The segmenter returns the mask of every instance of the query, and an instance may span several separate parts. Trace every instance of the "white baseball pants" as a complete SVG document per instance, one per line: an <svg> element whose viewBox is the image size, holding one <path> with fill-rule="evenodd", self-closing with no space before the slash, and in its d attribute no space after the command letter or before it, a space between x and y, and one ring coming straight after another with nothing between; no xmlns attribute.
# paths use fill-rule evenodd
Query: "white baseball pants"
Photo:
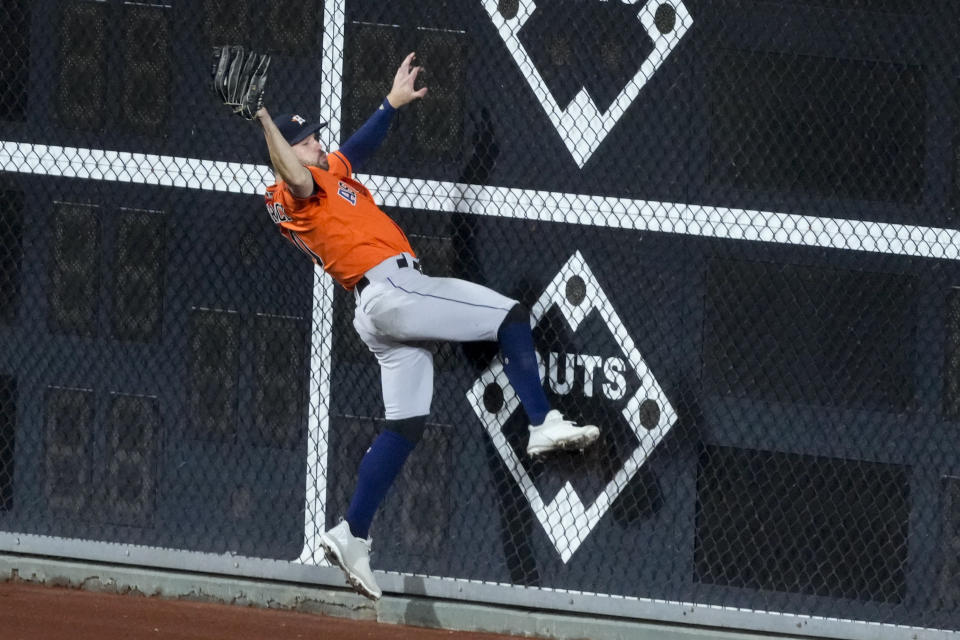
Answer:
<svg viewBox="0 0 960 640"><path fill-rule="evenodd" d="M499 328L507 314L517 302L486 287L460 279L432 277L420 273L414 257L408 254L401 254L386 260L367 272L365 286L355 289L356 305L353 325L361 338L379 361L386 420L396 420L429 414L433 390L433 358L431 352L415 342L437 340L461 342L476 341L496 341Z"/></svg>

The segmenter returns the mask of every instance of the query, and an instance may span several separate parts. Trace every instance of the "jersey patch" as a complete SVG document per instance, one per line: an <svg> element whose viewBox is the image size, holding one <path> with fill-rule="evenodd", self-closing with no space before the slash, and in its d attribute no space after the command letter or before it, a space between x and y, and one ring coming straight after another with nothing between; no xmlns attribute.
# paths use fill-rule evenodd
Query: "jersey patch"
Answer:
<svg viewBox="0 0 960 640"><path fill-rule="evenodd" d="M357 191L345 183L341 181L338 184L338 195L349 202L350 204L355 206L357 202Z"/></svg>

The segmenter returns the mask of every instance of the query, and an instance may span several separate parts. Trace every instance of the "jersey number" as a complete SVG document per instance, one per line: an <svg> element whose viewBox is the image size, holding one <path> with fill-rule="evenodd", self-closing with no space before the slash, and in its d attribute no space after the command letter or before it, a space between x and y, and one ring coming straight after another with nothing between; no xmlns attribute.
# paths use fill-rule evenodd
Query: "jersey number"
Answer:
<svg viewBox="0 0 960 640"><path fill-rule="evenodd" d="M309 257L318 265L322 267L323 263L322 259L315 253L308 246L296 232L288 229L289 238L294 245Z"/></svg>

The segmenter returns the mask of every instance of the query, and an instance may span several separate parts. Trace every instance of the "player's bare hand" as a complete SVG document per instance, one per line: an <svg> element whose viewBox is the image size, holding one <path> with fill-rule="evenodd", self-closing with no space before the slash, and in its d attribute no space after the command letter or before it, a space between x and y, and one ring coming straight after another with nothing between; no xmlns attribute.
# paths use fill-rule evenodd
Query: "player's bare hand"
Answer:
<svg viewBox="0 0 960 640"><path fill-rule="evenodd" d="M386 98L395 109L424 96L428 90L425 86L416 91L414 87L418 74L422 71L422 67L413 65L416 54L411 51L406 57L399 67L395 76L392 89Z"/></svg>

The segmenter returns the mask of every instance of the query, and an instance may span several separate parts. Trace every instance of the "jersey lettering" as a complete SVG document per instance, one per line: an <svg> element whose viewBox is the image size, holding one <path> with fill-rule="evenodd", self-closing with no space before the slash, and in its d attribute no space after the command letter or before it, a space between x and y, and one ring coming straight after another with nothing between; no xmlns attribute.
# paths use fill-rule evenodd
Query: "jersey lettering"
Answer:
<svg viewBox="0 0 960 640"><path fill-rule="evenodd" d="M274 224L279 224L283 222L290 222L292 219L287 214L282 204L278 202L271 203L267 203L266 207L269 215Z"/></svg>
<svg viewBox="0 0 960 640"><path fill-rule="evenodd" d="M357 193L358 192L342 181L338 182L338 195L349 202L352 205L356 206L357 200Z"/></svg>

